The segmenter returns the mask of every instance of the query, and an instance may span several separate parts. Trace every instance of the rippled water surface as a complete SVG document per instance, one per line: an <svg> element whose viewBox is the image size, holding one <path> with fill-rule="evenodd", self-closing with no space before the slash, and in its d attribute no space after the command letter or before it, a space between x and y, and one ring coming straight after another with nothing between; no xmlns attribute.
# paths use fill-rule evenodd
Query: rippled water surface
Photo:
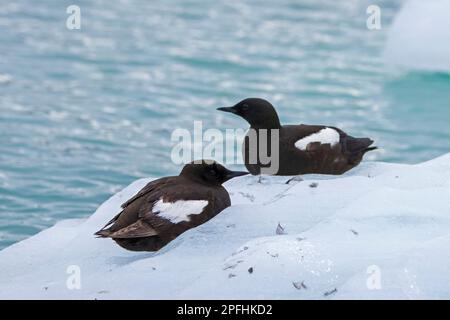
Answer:
<svg viewBox="0 0 450 320"><path fill-rule="evenodd" d="M0 249L66 218L87 217L101 202L136 178L177 173L180 168L170 161L170 134L174 128L192 128L194 120L203 120L205 128L247 128L243 120L214 111L216 107L228 105L248 96L264 97L274 102L284 123L312 123L337 125L353 135L373 137L381 150L367 159L415 163L449 152L450 128L449 123L450 75L442 73L400 73L384 66L382 56L387 30L400 5L401 1L378 1L382 9L382 30L370 32L366 27L366 11L369 1L201 1L197 0L183 1L56 1L1 1L0 6L0 162ZM67 6L74 3L82 8L81 30L69 30L65 27Z"/></svg>

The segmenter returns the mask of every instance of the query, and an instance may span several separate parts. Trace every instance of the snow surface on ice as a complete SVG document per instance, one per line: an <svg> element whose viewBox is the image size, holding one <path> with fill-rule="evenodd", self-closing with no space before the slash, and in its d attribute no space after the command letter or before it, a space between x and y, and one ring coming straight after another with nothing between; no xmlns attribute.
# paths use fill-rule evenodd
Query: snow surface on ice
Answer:
<svg viewBox="0 0 450 320"><path fill-rule="evenodd" d="M260 184L257 177L247 176L232 180L225 185L231 195L233 205L204 225L186 232L158 253L127 252L109 239L96 239L93 234L118 212L120 205L147 183L150 179L138 180L103 203L92 216L85 220L66 220L32 237L0 251L0 298L86 299L245 298L327 299L372 298L402 299L409 298L450 298L450 180L450 153L434 160L417 165L404 165L366 162L343 176L306 175L287 184L288 177L264 177ZM66 286L71 265L79 266L81 273L81 288L71 290Z"/></svg>

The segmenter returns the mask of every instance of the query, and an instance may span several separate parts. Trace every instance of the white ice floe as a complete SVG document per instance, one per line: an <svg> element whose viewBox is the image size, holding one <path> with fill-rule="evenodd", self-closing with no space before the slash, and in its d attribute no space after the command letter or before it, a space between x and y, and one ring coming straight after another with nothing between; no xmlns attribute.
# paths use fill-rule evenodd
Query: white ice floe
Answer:
<svg viewBox="0 0 450 320"><path fill-rule="evenodd" d="M98 239L92 235L120 210L120 205L151 180L143 179L135 182L103 203L94 214L85 220L72 220L64 221L28 239L13 245L0 252L0 298L85 299L245 298L328 299L350 298L401 299L450 298L450 153L434 160L416 165L406 165L366 162L342 176L306 175L301 179L285 183L290 177L264 177L260 184L257 177L247 176L231 180L225 184L231 195L233 205L208 222L183 234L158 253L130 252L119 247L110 239ZM276 232L278 225L282 226L284 232Z"/></svg>
<svg viewBox="0 0 450 320"><path fill-rule="evenodd" d="M0 85L3 84L10 84L8 83L12 82L12 76L11 76L7 74L0 74Z"/></svg>
<svg viewBox="0 0 450 320"><path fill-rule="evenodd" d="M450 72L450 4L449 0L410 0L405 3L400 11L395 18L393 23L389 30L384 55L385 59L388 64L397 65L413 70L425 70Z"/></svg>
<svg viewBox="0 0 450 320"><path fill-rule="evenodd" d="M324 128L324 129L303 138L295 142L295 147L301 150L306 150L308 145L311 143L319 142L321 144L329 144L332 146L336 145L340 140L340 136L338 132L334 129L330 128Z"/></svg>

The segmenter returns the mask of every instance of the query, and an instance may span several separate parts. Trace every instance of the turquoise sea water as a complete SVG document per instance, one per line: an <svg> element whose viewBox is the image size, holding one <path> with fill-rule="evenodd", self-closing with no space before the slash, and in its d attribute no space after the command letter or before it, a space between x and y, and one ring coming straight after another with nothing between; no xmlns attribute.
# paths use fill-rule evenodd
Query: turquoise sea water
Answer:
<svg viewBox="0 0 450 320"><path fill-rule="evenodd" d="M381 149L366 159L410 163L423 161L450 151L450 75L444 73L395 71L383 64L382 54L388 28L402 1L374 1L382 7L382 30L371 31L366 28L366 9L371 1L224 1L130 1L56 1L1 1L0 6L0 174L0 249L31 235L62 219L87 217L107 198L137 178L175 174L181 169L170 161L170 135L174 128L192 128L194 120L202 120L205 128L247 128L243 120L214 111L216 107L231 105L244 97L264 97L275 103L283 122L327 124L338 126L355 136L371 136ZM67 30L66 25L66 7L75 3L81 7L81 30Z"/></svg>

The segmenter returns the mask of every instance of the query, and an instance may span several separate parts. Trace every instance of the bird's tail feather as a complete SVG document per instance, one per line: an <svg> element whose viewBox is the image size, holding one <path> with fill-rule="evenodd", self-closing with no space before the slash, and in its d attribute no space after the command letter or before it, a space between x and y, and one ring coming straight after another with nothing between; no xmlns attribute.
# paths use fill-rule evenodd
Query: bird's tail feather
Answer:
<svg viewBox="0 0 450 320"><path fill-rule="evenodd" d="M369 138L356 138L348 136L346 140L346 150L351 153L358 153L364 150L370 146L373 142L374 141Z"/></svg>
<svg viewBox="0 0 450 320"><path fill-rule="evenodd" d="M93 234L99 237L106 238L104 237L109 237L112 233L113 232L108 229L106 229L108 226L112 224L116 221L123 211L120 212L120 213L115 216L100 230Z"/></svg>
<svg viewBox="0 0 450 320"><path fill-rule="evenodd" d="M374 146L373 147L369 147L364 149L363 152L364 155L366 152L372 151L378 149L378 147Z"/></svg>
<svg viewBox="0 0 450 320"><path fill-rule="evenodd" d="M99 238L103 238L110 237L108 236L112 233L107 229L104 229L100 230L93 234L95 235Z"/></svg>

